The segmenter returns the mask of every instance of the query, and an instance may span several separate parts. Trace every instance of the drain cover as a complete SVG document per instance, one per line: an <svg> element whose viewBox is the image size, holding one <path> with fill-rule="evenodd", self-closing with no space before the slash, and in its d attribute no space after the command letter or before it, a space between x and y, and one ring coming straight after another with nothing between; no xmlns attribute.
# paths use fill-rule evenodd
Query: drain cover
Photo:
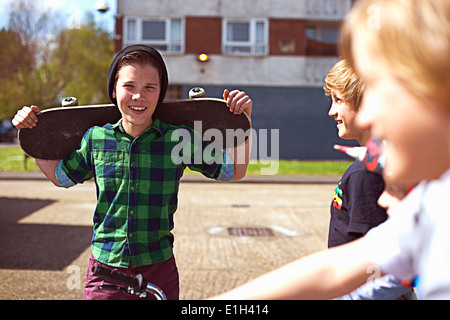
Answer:
<svg viewBox="0 0 450 320"><path fill-rule="evenodd" d="M234 208L250 208L250 205L246 204L232 204L231 207Z"/></svg>
<svg viewBox="0 0 450 320"><path fill-rule="evenodd" d="M262 226L250 226L212 226L207 229L207 233L214 236L224 237L245 238L250 238L252 237L260 239L276 239L280 237L296 237L305 236L309 234L308 232L299 231L276 225Z"/></svg>
<svg viewBox="0 0 450 320"><path fill-rule="evenodd" d="M228 234L231 236L246 237L261 237L274 236L274 231L270 228L260 228L252 227L254 228L242 227L229 227L228 229L227 227Z"/></svg>

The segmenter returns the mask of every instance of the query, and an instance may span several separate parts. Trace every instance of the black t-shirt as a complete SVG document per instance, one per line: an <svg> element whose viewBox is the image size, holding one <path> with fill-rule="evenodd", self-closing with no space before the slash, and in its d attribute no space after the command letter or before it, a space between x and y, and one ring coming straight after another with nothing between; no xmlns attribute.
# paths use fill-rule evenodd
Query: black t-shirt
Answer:
<svg viewBox="0 0 450 320"><path fill-rule="evenodd" d="M372 228L387 220L387 215L386 210L377 205L377 201L384 189L384 183L382 177L365 169L361 162L356 161L345 172L335 190L331 205L331 216L328 241L328 247L334 247L354 240L363 236Z"/></svg>

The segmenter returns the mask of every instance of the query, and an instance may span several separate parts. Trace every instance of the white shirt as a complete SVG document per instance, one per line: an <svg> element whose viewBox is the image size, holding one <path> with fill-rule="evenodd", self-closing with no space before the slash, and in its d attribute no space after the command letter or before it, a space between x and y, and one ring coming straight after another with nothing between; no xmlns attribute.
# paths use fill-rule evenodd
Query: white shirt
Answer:
<svg viewBox="0 0 450 320"><path fill-rule="evenodd" d="M369 252L369 259L379 266L382 272L393 274L402 279L412 279L418 276L417 287L420 298L427 299L450 299L450 169L438 179L427 183L423 182L416 187L395 209L386 222L369 231L364 240Z"/></svg>

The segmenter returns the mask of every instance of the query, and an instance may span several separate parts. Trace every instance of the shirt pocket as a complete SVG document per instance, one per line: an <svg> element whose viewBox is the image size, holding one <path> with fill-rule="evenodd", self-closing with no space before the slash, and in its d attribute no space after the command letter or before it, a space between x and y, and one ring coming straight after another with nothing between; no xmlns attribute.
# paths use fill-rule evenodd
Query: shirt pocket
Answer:
<svg viewBox="0 0 450 320"><path fill-rule="evenodd" d="M184 168L182 165L178 165L172 161L170 155L156 153L144 154L147 159L147 163L150 165L147 178L149 181L152 193L163 194L170 194L176 192L178 188L178 182L182 175Z"/></svg>
<svg viewBox="0 0 450 320"><path fill-rule="evenodd" d="M124 176L125 172L124 167L124 150L93 150L93 155L95 171L96 180L98 185L100 189L109 190L117 190L119 186L122 182L126 180Z"/></svg>

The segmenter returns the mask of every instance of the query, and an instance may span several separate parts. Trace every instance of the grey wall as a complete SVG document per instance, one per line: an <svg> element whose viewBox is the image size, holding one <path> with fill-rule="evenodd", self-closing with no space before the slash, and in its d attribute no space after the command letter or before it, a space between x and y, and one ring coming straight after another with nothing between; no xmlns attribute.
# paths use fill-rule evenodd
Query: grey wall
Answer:
<svg viewBox="0 0 450 320"><path fill-rule="evenodd" d="M337 136L337 128L334 120L327 115L331 102L330 98L324 95L323 88L294 88L240 87L236 89L245 91L253 100L252 125L257 134L260 129L268 129L268 138L271 139L271 129L279 129L279 159L315 160L350 160L347 156L333 149L333 144L357 145L357 141L353 140L349 141L341 139ZM208 97L221 97L224 87L208 86L203 86L206 91ZM184 95L187 99L190 87L184 87ZM231 90L236 88L232 86L227 86ZM268 151L273 150L269 144Z"/></svg>

